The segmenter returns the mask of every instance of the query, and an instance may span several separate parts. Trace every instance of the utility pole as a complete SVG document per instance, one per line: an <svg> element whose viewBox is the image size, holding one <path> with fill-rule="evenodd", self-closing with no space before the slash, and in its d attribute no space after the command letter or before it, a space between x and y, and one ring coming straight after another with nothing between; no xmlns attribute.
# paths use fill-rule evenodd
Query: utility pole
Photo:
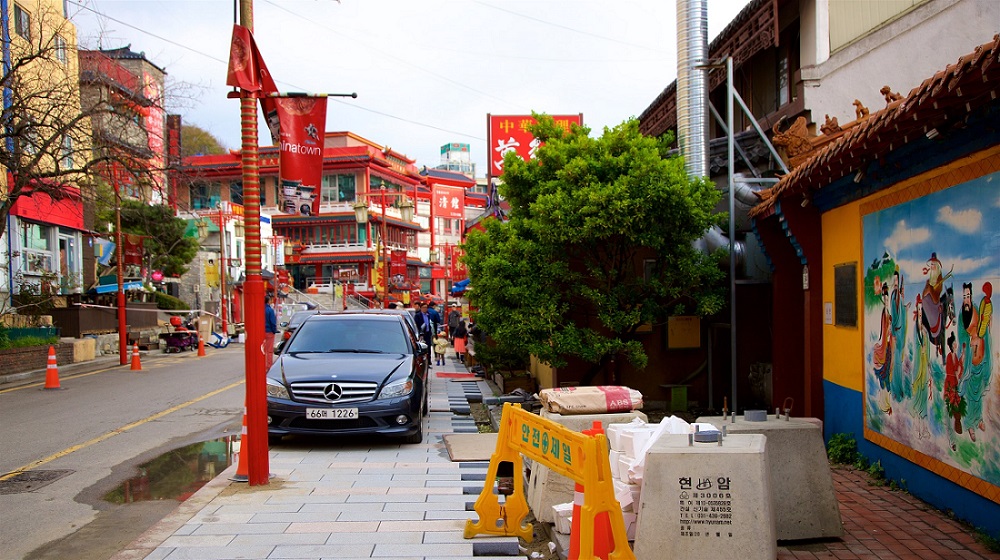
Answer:
<svg viewBox="0 0 1000 560"><path fill-rule="evenodd" d="M116 243L117 277L117 311L119 338L119 345L120 365L126 365L128 361L128 345L126 311L126 304L124 292L123 235L122 237L121 214L120 175L116 163L112 163L110 170L115 192Z"/></svg>

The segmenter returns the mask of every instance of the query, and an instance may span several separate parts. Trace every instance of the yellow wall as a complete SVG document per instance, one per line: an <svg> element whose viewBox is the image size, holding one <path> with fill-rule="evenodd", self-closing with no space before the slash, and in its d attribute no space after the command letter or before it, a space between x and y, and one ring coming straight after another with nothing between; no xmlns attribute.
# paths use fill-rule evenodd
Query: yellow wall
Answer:
<svg viewBox="0 0 1000 560"><path fill-rule="evenodd" d="M863 324L863 291L861 284L866 265L862 260L862 217L866 215L1000 170L1000 146L995 146L885 189L876 194L824 213L822 217L823 283L823 303L834 303L834 266L841 264L857 262L858 326L849 328L823 324L823 363L824 379L850 389L862 391L864 375Z"/></svg>
<svg viewBox="0 0 1000 560"><path fill-rule="evenodd" d="M861 279L865 265L861 262L862 250L860 202L855 202L822 214L822 248L823 256L822 271L823 289L822 300L825 306L834 303L834 266L852 262L857 263L857 275L856 286L860 307L862 299ZM823 330L824 379L845 387L861 391L863 383L863 358L862 315L859 310L857 327L844 327L824 323Z"/></svg>

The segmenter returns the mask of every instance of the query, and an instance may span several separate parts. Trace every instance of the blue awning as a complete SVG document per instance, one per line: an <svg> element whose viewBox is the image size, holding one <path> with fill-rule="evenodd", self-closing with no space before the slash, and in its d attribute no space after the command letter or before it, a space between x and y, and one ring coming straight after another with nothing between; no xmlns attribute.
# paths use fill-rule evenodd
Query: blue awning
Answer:
<svg viewBox="0 0 1000 560"><path fill-rule="evenodd" d="M470 286L470 279L465 279L454 283L451 288L451 293L460 293L466 291Z"/></svg>
<svg viewBox="0 0 1000 560"><path fill-rule="evenodd" d="M96 288L96 293L99 294L113 293L117 292L117 283L112 284L98 285ZM138 290L143 290L143 285L142 281L130 281L123 284L123 291Z"/></svg>

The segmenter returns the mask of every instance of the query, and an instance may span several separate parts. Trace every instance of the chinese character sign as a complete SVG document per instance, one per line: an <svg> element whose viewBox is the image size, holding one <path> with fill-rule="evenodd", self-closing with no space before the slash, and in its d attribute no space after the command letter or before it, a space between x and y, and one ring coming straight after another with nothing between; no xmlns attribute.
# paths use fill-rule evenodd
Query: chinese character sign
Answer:
<svg viewBox="0 0 1000 560"><path fill-rule="evenodd" d="M432 198L434 207L433 212L434 217L439 218L449 218L460 219L464 218L465 198L465 191L462 187L457 187L434 185Z"/></svg>
<svg viewBox="0 0 1000 560"><path fill-rule="evenodd" d="M451 253L451 265L450 276L453 281L459 281L467 278L467 270L463 260L464 252L460 247L453 247Z"/></svg>
<svg viewBox="0 0 1000 560"><path fill-rule="evenodd" d="M503 159L506 153L513 151L526 160L533 159L540 142L529 132L528 128L536 123L536 119L530 115L489 115L488 144L488 153L490 161L489 172L490 177L501 175L503 170ZM569 131L572 124L582 125L582 114L575 115L552 115L557 125Z"/></svg>

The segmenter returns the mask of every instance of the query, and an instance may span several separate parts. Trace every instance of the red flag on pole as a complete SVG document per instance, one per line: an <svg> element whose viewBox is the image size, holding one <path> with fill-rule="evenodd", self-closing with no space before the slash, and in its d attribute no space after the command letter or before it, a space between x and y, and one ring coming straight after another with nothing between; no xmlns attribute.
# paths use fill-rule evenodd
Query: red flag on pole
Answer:
<svg viewBox="0 0 1000 560"><path fill-rule="evenodd" d="M280 124L279 156L280 208L283 213L310 215L318 213L322 176L327 97L300 96L276 97L276 110Z"/></svg>
<svg viewBox="0 0 1000 560"><path fill-rule="evenodd" d="M238 87L248 92L264 94L277 93L277 88L271 75L266 66L250 31L245 27L238 25L234 25L233 30L229 63L226 83L231 86ZM278 144L279 138L278 120L275 99L262 94L259 99L274 144Z"/></svg>

